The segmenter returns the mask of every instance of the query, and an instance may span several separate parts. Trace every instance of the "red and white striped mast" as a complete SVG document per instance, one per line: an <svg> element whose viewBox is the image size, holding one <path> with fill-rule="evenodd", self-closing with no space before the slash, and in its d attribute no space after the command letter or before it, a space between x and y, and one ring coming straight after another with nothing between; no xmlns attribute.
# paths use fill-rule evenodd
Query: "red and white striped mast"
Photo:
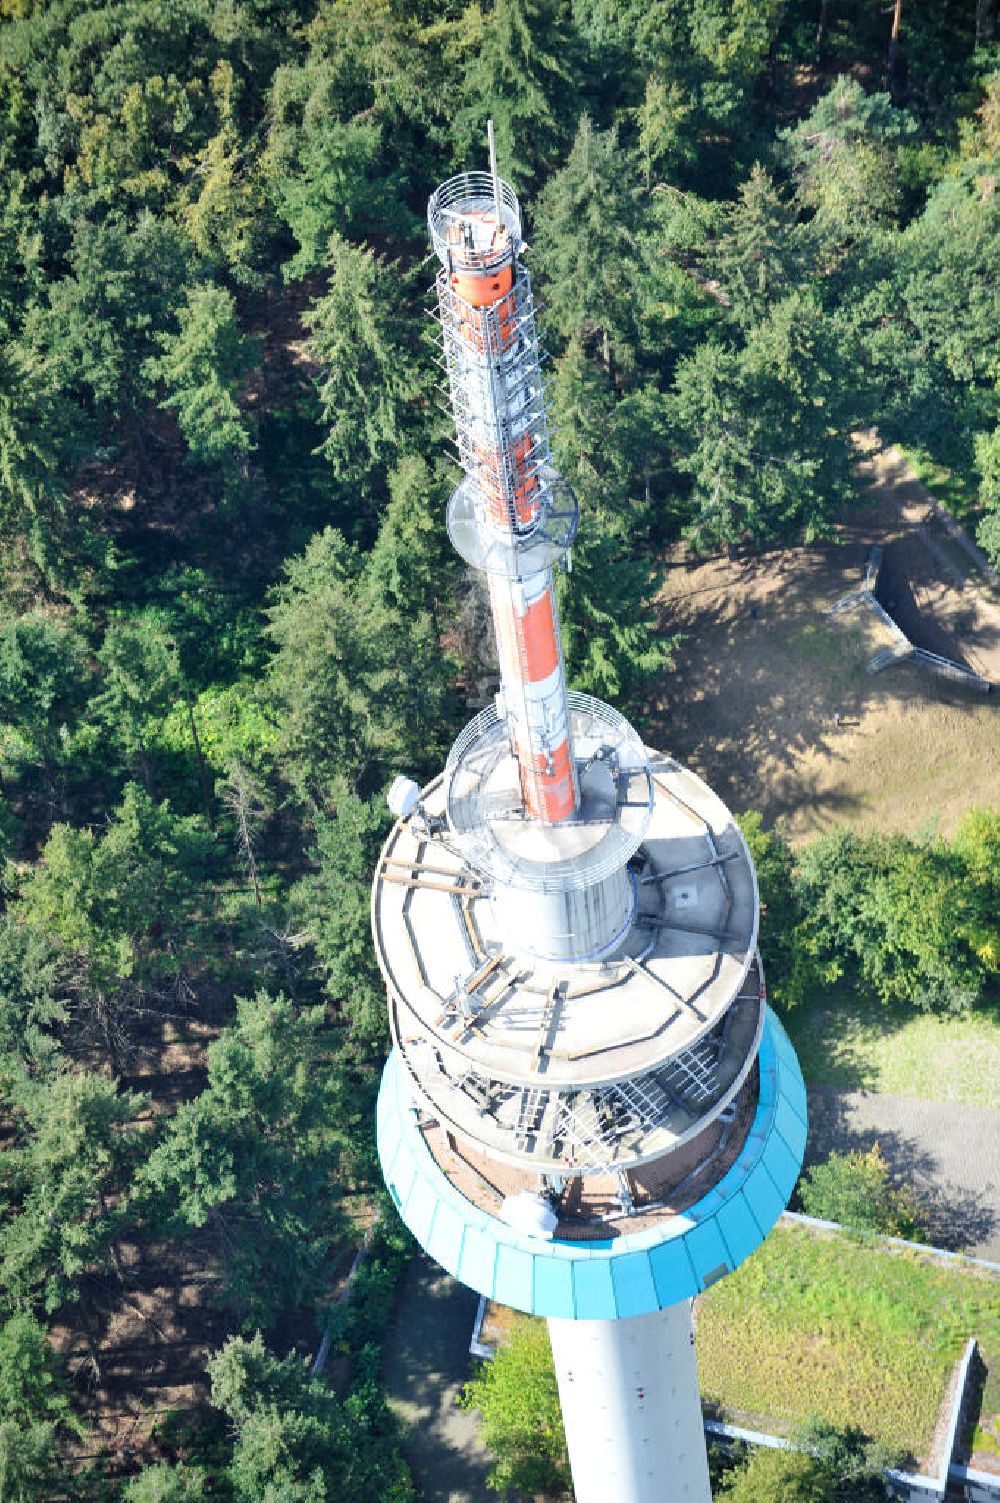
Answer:
<svg viewBox="0 0 1000 1503"><path fill-rule="evenodd" d="M517 199L497 175L493 128L489 121L490 173L467 173L444 184L430 199L428 217L432 240L444 267L437 278L439 312L461 462L468 478L453 506L453 539L468 563L486 570L501 671L502 707L508 723L526 815L550 825L573 816L578 800L552 565L569 547L579 514L571 495L554 470L548 439L530 277L520 262L521 222Z"/></svg>

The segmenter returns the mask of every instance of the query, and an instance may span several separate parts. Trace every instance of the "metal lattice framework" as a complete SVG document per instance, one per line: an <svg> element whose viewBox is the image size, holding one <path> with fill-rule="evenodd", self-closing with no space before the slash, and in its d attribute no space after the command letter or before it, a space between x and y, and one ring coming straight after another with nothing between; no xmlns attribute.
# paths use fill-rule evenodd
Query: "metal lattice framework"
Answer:
<svg viewBox="0 0 1000 1503"><path fill-rule="evenodd" d="M481 712L457 738L450 752L445 772L449 821L469 864L495 881L509 881L544 892L586 887L624 866L640 845L650 820L653 797L652 779L645 750L635 730L621 714L592 696L569 690L567 700L585 795L575 821L566 821L566 830L582 834L592 828L594 839L574 841L572 853L561 859L524 861L519 858L515 842L505 837L517 833L523 822L513 780L506 786L499 772L512 755L509 728L504 714L494 705ZM600 765L607 769L615 789L614 803L591 808L586 796L588 769Z"/></svg>
<svg viewBox="0 0 1000 1503"><path fill-rule="evenodd" d="M556 1160L573 1176L613 1173L644 1156L642 1145L664 1128L679 1139L720 1113L737 1094L756 1051L741 1051L742 1068L723 1058L732 1015L731 1011L723 1022L692 1047L678 1052L652 1072L593 1088L550 1089L538 1084L517 1085L489 1078L471 1069L452 1076L439 1051L423 1042L421 1047L404 1046L404 1058L424 1099L437 1102L444 1114L449 1092L456 1092L473 1104L485 1132L503 1152L529 1161ZM760 996L747 996L734 1003L735 1008L751 1008L759 1030L763 1020L763 991Z"/></svg>
<svg viewBox="0 0 1000 1503"><path fill-rule="evenodd" d="M545 408L534 307L529 274L519 267L512 288L500 304L478 310L471 318L469 304L452 288L447 271L439 274L436 282L444 361L448 375L459 461L478 486L483 517L490 512L490 497L502 497L510 529L519 536L528 536L551 501L551 483L555 478Z"/></svg>

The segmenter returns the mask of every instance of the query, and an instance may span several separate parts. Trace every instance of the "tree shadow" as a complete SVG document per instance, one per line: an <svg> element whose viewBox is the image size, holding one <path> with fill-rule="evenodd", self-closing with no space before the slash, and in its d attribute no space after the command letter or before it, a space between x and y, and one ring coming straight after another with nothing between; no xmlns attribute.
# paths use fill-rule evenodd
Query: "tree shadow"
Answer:
<svg viewBox="0 0 1000 1503"><path fill-rule="evenodd" d="M811 1087L809 1094L809 1131L803 1168L822 1162L832 1153L868 1152L877 1142L896 1184L912 1190L918 1198L925 1229L925 1239L932 1245L949 1251L968 1252L988 1242L1000 1226L999 1210L961 1186L943 1181L939 1159L909 1134L897 1129L874 1125L859 1126L852 1118L850 1096L836 1087Z"/></svg>
<svg viewBox="0 0 1000 1503"><path fill-rule="evenodd" d="M825 608L861 584L865 559L872 540L897 550L900 526L868 513L856 520L849 540L762 553L741 559L670 557L665 564L660 605L664 630L681 635L674 662L647 714L653 744L689 763L734 807L759 809L768 820L792 815L804 834L868 812L874 792L856 791L850 769L860 759L860 739L879 732L879 724L866 725L872 711L926 703L977 709L984 701L976 691L903 666L872 677L865 669L872 649L854 616L829 617ZM954 615L962 596L952 590L947 621L919 635L920 642L943 656L958 660L964 651L954 632ZM909 551L925 554L918 539L908 539L899 586L919 616L910 578ZM975 643L984 652L989 644L982 635Z"/></svg>

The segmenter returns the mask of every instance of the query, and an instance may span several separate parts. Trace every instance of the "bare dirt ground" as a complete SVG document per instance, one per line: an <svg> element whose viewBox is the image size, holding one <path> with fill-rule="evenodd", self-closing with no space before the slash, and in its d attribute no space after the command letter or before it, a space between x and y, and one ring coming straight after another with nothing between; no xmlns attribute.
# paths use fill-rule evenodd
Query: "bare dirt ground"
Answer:
<svg viewBox="0 0 1000 1503"><path fill-rule="evenodd" d="M680 546L667 555L660 598L664 629L683 633L661 702L651 709L652 741L703 773L735 810L761 809L768 821L779 821L794 842L841 823L909 832L934 828L949 834L968 807L1000 802L1000 602L984 577L936 519L927 493L897 451L879 449L859 467L872 502L845 518L836 542L737 558L694 559ZM988 696L905 663L870 676L865 664L879 642L862 611L831 619L825 608L860 583L865 559L873 543L886 548L879 595L916 644L969 665L997 686Z"/></svg>

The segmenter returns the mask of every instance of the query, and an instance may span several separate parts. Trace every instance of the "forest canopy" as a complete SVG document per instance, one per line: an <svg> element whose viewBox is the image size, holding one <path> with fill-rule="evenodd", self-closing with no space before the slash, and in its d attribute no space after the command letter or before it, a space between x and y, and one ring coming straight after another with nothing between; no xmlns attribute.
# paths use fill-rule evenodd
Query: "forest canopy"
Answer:
<svg viewBox="0 0 1000 1503"><path fill-rule="evenodd" d="M673 657L672 625L656 602L657 559L678 539L693 551L779 547L828 538L856 499L852 434L874 423L888 441L914 436L971 488L980 545L1000 562L1000 47L995 0L905 0L900 44L890 57L886 14L854 0L171 0L0 0L0 1352L4 1498L399 1500L414 1496L379 1382L377 1347L406 1241L381 1212L369 1117L388 1030L368 929L368 880L386 825L383 792L396 771L429 777L496 675L483 600L449 546L442 517L454 481L427 301L426 197L451 172L484 165L486 117L495 121L501 170L522 197L547 346L554 449L583 511L571 582L561 577L564 645L573 686L611 698L638 721ZM781 951L778 914L809 928L813 973L863 975L886 1000L969 1007L998 970L996 817L983 813L951 843L841 839L793 861L757 827L781 991L803 984ZM153 1287L175 1314L195 1287L197 1319L168 1338L194 1354L177 1379L181 1417L124 1444L122 1352L154 1341L139 1305ZM373 1250L349 1314L330 1306L360 1236L374 1223ZM336 1379L311 1376L304 1359L330 1331ZM861 943L899 900L893 946ZM957 883L972 873L958 930L942 918ZM850 911L835 901L845 870L857 876Z"/></svg>

